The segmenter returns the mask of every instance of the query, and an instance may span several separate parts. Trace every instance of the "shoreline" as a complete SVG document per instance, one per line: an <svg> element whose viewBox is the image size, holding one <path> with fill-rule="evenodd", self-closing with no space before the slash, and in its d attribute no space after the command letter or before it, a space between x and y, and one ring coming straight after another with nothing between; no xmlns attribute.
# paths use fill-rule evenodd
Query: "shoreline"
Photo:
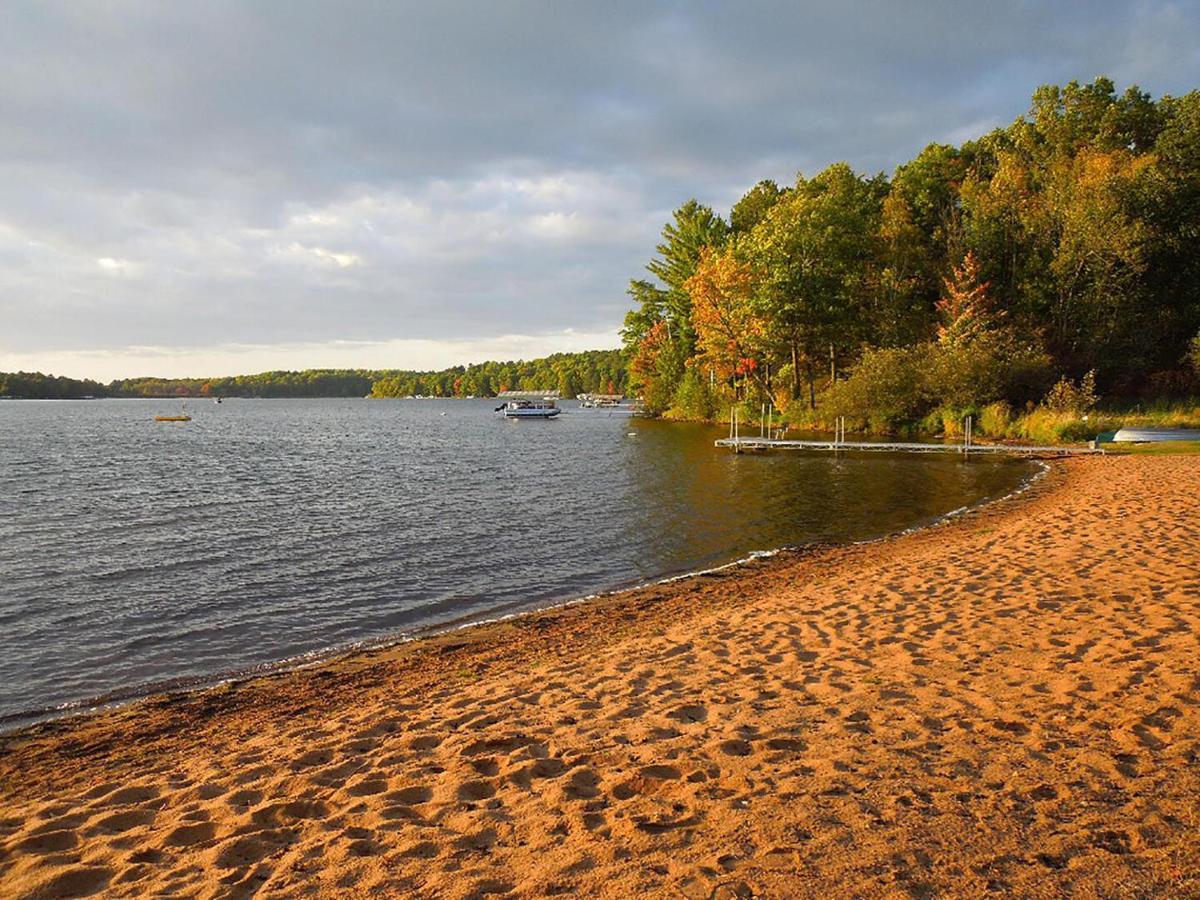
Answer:
<svg viewBox="0 0 1200 900"><path fill-rule="evenodd" d="M989 891L1052 897L1067 888L1102 894L1180 894L1199 889L1200 687L1192 662L1199 609L1197 458L1104 457L1056 462L1026 490L921 530L858 544L820 547L344 657L313 666L46 723L0 738L0 889L21 895L188 893L416 893L422 896L672 893L685 895L976 895Z"/></svg>
<svg viewBox="0 0 1200 900"><path fill-rule="evenodd" d="M938 526L991 505L1011 500L1027 492L1051 471L1050 463L1040 458L1025 460L1036 465L1014 489L999 497L988 497L896 531L861 540L836 543L816 542L749 551L746 555L718 565L562 599L501 615L417 627L411 630L353 642L347 645L328 647L284 659L269 661L246 668L201 675L165 679L50 708L0 715L0 750L8 739L17 739L28 730L51 724L65 724L94 715L119 710L160 697L190 694L306 670L360 654L376 652L542 613L550 613L577 605L732 570L782 555L799 554L830 547L868 545L891 540Z"/></svg>

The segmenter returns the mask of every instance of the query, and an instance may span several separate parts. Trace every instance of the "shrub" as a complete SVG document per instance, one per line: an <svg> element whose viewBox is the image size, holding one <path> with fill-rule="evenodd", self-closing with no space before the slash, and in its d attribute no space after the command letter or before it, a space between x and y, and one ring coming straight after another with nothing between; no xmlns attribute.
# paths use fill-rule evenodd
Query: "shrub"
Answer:
<svg viewBox="0 0 1200 900"><path fill-rule="evenodd" d="M978 426L980 434L994 438L1003 438L1011 436L1014 422L1014 414L1011 406L1006 401L998 401L987 405L980 411Z"/></svg>
<svg viewBox="0 0 1200 900"><path fill-rule="evenodd" d="M1051 388L1042 402L1043 407L1051 412L1071 414L1075 416L1085 415L1095 408L1098 400L1095 389L1095 371L1089 371L1077 385L1065 376Z"/></svg>
<svg viewBox="0 0 1200 900"><path fill-rule="evenodd" d="M905 348L867 350L846 380L835 385L825 397L833 414L867 421L872 430L890 432L909 430L960 437L963 416L973 415L984 433L1003 437L1011 432L1012 414L1007 404L992 409L986 424L980 422L982 409L998 402L1024 403L1042 395L1049 381L1050 362L1048 356L1036 347L1020 341L1010 332L994 330L977 334L969 341L927 343Z"/></svg>
<svg viewBox="0 0 1200 900"><path fill-rule="evenodd" d="M942 407L939 411L941 422L941 434L947 438L962 438L964 433L964 420L966 416L972 414L970 410L964 410Z"/></svg>
<svg viewBox="0 0 1200 900"><path fill-rule="evenodd" d="M670 417L697 420L708 420L714 418L717 406L716 400L706 380L693 368L689 367L675 393L670 413Z"/></svg>
<svg viewBox="0 0 1200 900"><path fill-rule="evenodd" d="M1043 351L1020 341L1008 332L992 331L980 335L968 344L938 344L933 355L929 376L937 398L943 405L956 409L970 410L1000 399L1021 402L1030 395L1038 396L1048 380L1050 361Z"/></svg>
<svg viewBox="0 0 1200 900"><path fill-rule="evenodd" d="M867 350L846 379L834 385L828 393L829 404L834 414L865 420L872 430L890 432L921 417L930 407L930 399L926 371L930 345L919 345L914 347Z"/></svg>
<svg viewBox="0 0 1200 900"><path fill-rule="evenodd" d="M930 412L918 422L914 426L913 431L919 435L940 435L944 433L945 423L945 417L941 408Z"/></svg>

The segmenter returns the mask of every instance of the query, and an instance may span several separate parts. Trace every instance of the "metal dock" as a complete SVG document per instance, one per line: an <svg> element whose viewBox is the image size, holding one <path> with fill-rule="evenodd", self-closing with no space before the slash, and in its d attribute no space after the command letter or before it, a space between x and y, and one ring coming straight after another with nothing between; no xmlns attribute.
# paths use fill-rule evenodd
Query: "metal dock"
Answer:
<svg viewBox="0 0 1200 900"><path fill-rule="evenodd" d="M867 442L824 440L796 440L756 437L718 438L714 446L732 449L736 452L782 450L906 452L929 453L933 452L967 454L1010 454L1030 456L1059 456L1103 454L1104 450L1082 447L975 444L958 443L954 444L939 444L908 442Z"/></svg>
<svg viewBox="0 0 1200 900"><path fill-rule="evenodd" d="M759 435L755 437L742 437L739 432L740 423L735 410L731 412L729 437L716 440L715 447L732 449L736 453L775 450L856 451L977 454L1000 454L1059 457L1077 455L1099 455L1105 452L1094 442L1087 447L1045 446L998 444L976 444L973 440L974 416L966 416L963 421L963 440L955 443L885 442L845 441L846 417L840 416L836 419L834 439L830 440L793 440L782 438L782 432L773 432L770 425L771 413L765 403L759 424Z"/></svg>

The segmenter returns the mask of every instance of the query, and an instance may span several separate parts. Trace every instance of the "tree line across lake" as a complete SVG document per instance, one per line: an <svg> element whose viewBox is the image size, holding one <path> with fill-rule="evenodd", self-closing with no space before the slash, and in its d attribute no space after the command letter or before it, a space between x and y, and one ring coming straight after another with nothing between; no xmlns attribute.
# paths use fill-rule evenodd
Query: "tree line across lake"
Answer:
<svg viewBox="0 0 1200 900"><path fill-rule="evenodd" d="M233 377L168 379L147 377L117 380L107 384L34 373L0 373L0 396L37 399L75 399L87 397L362 397L367 395L378 397L432 396L437 397L493 396L504 390L556 390L569 397L583 392L624 393L628 385L622 350L601 350L557 354L529 361L488 362L433 371L379 370L332 370L276 371Z"/></svg>
<svg viewBox="0 0 1200 900"><path fill-rule="evenodd" d="M730 404L775 404L793 424L826 426L845 415L852 427L886 432L947 432L970 413L996 436L1029 436L1029 415L1081 421L1101 397L1113 400L1196 396L1200 351L1200 92L1155 100L1134 86L1119 94L1110 79L1043 87L1035 91L1028 115L960 147L933 143L892 175L863 176L842 162L786 186L762 180L735 205L727 219L693 199L675 211L647 268L650 277L630 282L634 305L622 333L630 355L631 383L652 412L685 418L727 417Z"/></svg>

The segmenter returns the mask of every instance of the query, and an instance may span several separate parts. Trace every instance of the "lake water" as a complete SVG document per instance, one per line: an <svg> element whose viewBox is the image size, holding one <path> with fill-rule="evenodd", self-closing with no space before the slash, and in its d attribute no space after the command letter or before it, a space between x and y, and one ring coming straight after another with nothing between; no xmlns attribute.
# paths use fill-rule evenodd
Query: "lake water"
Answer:
<svg viewBox="0 0 1200 900"><path fill-rule="evenodd" d="M46 717L56 710L117 699L435 626L482 619L728 562L754 551L816 542L859 540L899 530L1015 488L1033 469L1027 462L942 456L780 454L739 456L712 447L720 428L632 419L620 412L568 408L557 420L513 422L494 417L495 401L237 400L189 404L190 424L155 423L154 415L178 413L176 401L0 402L0 728Z"/></svg>

